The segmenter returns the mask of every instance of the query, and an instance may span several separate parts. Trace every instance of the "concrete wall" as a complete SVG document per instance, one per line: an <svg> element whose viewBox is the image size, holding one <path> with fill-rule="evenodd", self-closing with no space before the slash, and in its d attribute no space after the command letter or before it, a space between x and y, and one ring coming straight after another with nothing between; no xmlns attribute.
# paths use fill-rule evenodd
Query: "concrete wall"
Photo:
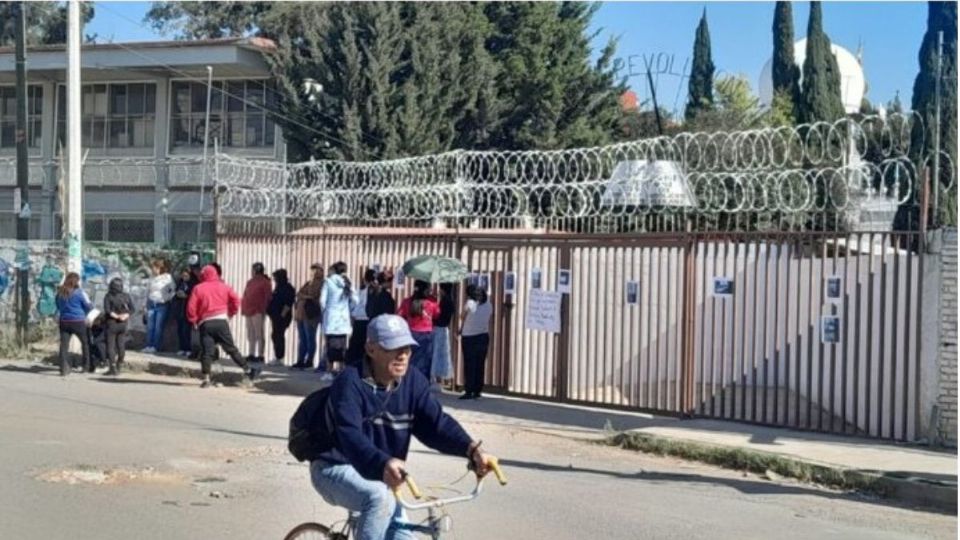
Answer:
<svg viewBox="0 0 960 540"><path fill-rule="evenodd" d="M938 352L939 360L938 372L939 378L937 401L939 416L936 427L937 438L942 444L953 447L957 447L958 402L957 398L958 384L957 372L958 362L957 334L958 326L958 307L957 300L958 268L957 261L958 239L957 228L944 230L942 240L941 269L940 332Z"/></svg>

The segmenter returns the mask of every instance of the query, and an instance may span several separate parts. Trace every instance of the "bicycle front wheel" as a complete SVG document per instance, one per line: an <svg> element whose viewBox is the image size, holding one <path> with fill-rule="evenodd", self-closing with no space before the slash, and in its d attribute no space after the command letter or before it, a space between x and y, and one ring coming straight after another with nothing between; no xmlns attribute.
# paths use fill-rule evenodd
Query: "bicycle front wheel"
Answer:
<svg viewBox="0 0 960 540"><path fill-rule="evenodd" d="M286 535L284 540L346 540L346 537L338 533L333 532L326 526L317 523L307 522L299 525L294 528Z"/></svg>

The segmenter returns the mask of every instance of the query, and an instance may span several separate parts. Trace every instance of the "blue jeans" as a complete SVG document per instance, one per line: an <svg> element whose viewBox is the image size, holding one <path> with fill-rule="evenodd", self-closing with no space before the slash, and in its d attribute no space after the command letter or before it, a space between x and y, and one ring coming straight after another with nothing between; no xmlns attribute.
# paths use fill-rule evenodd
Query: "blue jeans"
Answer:
<svg viewBox="0 0 960 540"><path fill-rule="evenodd" d="M163 332L166 321L168 310L168 304L158 304L148 301L147 306L147 347L152 347L159 350L162 345Z"/></svg>
<svg viewBox="0 0 960 540"><path fill-rule="evenodd" d="M319 319L309 319L297 322L298 336L298 350L297 363L303 365L313 366L314 358L316 354L317 346L317 331L319 324Z"/></svg>
<svg viewBox="0 0 960 540"><path fill-rule="evenodd" d="M354 533L356 540L415 540L413 533L398 526L397 521L407 522L405 514L385 483L364 479L351 465L331 464L318 460L311 463L311 479L314 487L326 502L360 514Z"/></svg>
<svg viewBox="0 0 960 540"><path fill-rule="evenodd" d="M418 346L413 348L410 363L423 374L428 381L430 380L432 361L433 363L433 346L434 336L432 331L430 332L411 332L411 335L418 344Z"/></svg>

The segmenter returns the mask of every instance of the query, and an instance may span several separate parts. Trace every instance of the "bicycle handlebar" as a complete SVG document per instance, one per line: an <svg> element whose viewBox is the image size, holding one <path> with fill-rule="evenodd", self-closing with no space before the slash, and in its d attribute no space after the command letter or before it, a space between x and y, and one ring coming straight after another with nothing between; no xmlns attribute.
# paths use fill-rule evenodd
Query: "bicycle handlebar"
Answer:
<svg viewBox="0 0 960 540"><path fill-rule="evenodd" d="M396 487L393 491L398 502L405 510L418 510L439 507L457 503L469 501L474 499L481 493L484 479L478 476L476 478L476 485L471 493L443 499L434 499L420 503L410 503L403 499L401 492L401 487ZM496 458L489 457L487 463L501 485L506 485L507 481L506 477L500 467ZM405 474L404 481L414 498L418 500L422 499L423 495L410 474Z"/></svg>

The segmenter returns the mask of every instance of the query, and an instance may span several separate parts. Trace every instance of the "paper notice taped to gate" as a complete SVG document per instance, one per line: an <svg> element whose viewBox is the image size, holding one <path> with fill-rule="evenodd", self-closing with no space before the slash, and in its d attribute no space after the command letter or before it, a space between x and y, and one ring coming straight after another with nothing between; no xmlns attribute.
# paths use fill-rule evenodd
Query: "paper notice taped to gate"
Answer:
<svg viewBox="0 0 960 540"><path fill-rule="evenodd" d="M554 333L561 333L561 313L562 293L537 289L530 289L528 299L525 325L527 329L544 331Z"/></svg>

